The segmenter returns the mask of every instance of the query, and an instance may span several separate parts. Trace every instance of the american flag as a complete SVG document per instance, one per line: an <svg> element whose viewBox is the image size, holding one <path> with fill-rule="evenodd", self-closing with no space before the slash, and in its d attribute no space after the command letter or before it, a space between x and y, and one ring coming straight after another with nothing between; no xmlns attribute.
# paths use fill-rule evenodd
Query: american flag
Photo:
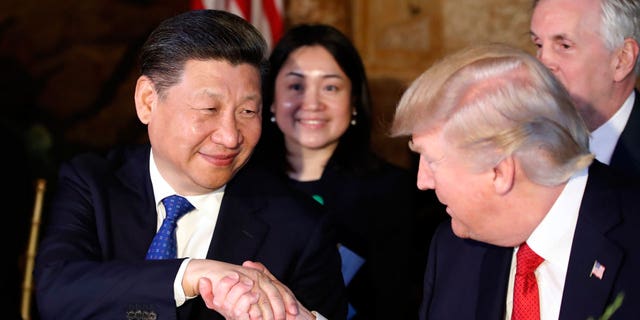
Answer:
<svg viewBox="0 0 640 320"><path fill-rule="evenodd" d="M594 276L601 280L603 276L603 274L605 270L605 266L600 263L600 262L596 260L592 268L590 276Z"/></svg>
<svg viewBox="0 0 640 320"><path fill-rule="evenodd" d="M270 49L272 48L282 35L284 26L283 19L284 5L282 0L190 0L191 9L215 9L228 11L242 17L254 25L263 35Z"/></svg>

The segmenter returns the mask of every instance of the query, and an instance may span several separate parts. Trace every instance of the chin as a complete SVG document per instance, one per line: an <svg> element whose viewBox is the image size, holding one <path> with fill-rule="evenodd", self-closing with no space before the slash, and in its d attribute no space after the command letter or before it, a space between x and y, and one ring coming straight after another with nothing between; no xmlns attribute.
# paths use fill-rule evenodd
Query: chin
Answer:
<svg viewBox="0 0 640 320"><path fill-rule="evenodd" d="M469 238L469 233L468 229L462 226L454 220L452 218L451 223L453 232L457 237L466 239Z"/></svg>

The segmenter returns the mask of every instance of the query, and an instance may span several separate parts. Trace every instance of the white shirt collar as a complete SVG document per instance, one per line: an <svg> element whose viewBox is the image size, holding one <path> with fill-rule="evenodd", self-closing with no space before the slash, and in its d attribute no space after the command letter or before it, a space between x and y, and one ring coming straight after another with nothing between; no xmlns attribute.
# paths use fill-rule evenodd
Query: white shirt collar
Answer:
<svg viewBox="0 0 640 320"><path fill-rule="evenodd" d="M150 176L152 183L156 207L157 208L160 206L161 200L168 196L178 194L161 175L155 163L153 152L150 150L150 161L149 159ZM218 206L222 199L226 185L210 193L193 196L185 196L194 207L200 211L204 208L210 207L213 205Z"/></svg>
<svg viewBox="0 0 640 320"><path fill-rule="evenodd" d="M590 151L595 154L596 158L602 163L609 164L614 150L618 140L628 121L635 99L635 91L632 91L619 110L606 122L591 133L590 140Z"/></svg>

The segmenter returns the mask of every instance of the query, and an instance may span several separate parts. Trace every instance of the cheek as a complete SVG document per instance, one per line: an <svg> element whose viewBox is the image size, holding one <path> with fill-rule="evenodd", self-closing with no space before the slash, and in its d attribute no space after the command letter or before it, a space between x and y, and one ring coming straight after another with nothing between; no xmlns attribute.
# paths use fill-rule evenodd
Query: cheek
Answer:
<svg viewBox="0 0 640 320"><path fill-rule="evenodd" d="M243 124L240 130L241 130L244 139L244 143L252 149L257 143L260 137L261 133L261 120L259 119L256 121L252 121L249 123Z"/></svg>
<svg viewBox="0 0 640 320"><path fill-rule="evenodd" d="M273 106L272 113L274 113L278 124L279 125L292 121L294 114L297 109L298 104L296 102L287 100L275 100Z"/></svg>
<svg viewBox="0 0 640 320"><path fill-rule="evenodd" d="M191 118L186 117L183 113L178 112L174 114L157 112L153 114L152 118L148 125L149 134L158 137L162 137L161 140L182 140L189 136L193 136L198 129L199 128L196 121Z"/></svg>
<svg viewBox="0 0 640 320"><path fill-rule="evenodd" d="M342 118L344 124L348 126L349 125L351 121L353 116L352 113L351 108L350 106L346 108L346 110L343 109L340 113L340 117Z"/></svg>
<svg viewBox="0 0 640 320"><path fill-rule="evenodd" d="M290 91L276 87L274 95L274 99L272 103L272 111L276 113L287 112L287 110L290 110L296 106L301 104L303 95L300 93Z"/></svg>
<svg viewBox="0 0 640 320"><path fill-rule="evenodd" d="M437 181L438 186L442 186L443 191L442 196L449 204L451 206L462 214L470 210L476 210L482 202L484 198L483 192L478 182L459 173L452 172L448 175L451 179L442 180Z"/></svg>
<svg viewBox="0 0 640 320"><path fill-rule="evenodd" d="M275 109L274 111L276 115L276 116L289 117L293 114L296 109L297 103L293 101L285 100L279 100L281 101L276 101L275 105Z"/></svg>
<svg viewBox="0 0 640 320"><path fill-rule="evenodd" d="M345 132L350 125L352 118L352 109L349 103L349 99L342 99L344 100L335 101L334 106L332 111L333 123L341 135Z"/></svg>

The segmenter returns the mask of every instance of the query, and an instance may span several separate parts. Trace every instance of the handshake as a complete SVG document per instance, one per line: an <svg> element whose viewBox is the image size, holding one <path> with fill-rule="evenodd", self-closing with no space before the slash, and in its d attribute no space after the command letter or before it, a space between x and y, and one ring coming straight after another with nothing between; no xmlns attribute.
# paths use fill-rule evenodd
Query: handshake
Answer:
<svg viewBox="0 0 640 320"><path fill-rule="evenodd" d="M200 295L207 307L223 315L226 319L243 320L269 319L282 320L308 320L325 319L315 312L311 312L301 305L292 292L269 272L263 264L246 260L241 266L212 260L200 259L194 259L189 262L182 283L185 294L189 297Z"/></svg>

